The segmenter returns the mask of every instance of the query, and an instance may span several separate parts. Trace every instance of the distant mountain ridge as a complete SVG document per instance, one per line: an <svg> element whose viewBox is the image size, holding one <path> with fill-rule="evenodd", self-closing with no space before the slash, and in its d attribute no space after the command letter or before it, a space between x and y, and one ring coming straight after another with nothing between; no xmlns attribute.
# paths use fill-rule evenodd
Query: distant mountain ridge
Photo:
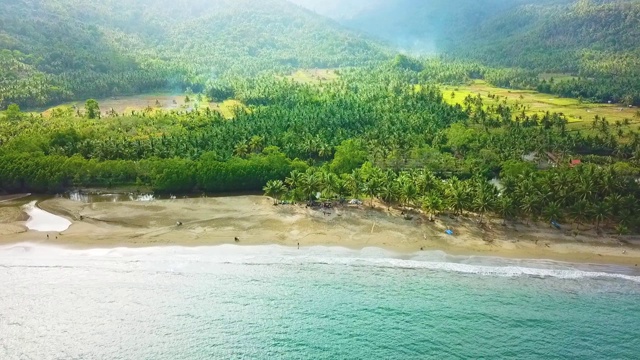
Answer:
<svg viewBox="0 0 640 360"><path fill-rule="evenodd" d="M640 0L429 0L381 0L363 9L356 16L342 19L343 24L386 40L401 49L413 54L443 53L466 59L477 59L489 64L501 66L513 66L546 71L589 72L593 61L611 61L614 56L630 57L638 55L640 48ZM346 11L359 4L359 0L343 0L342 5ZM341 18L340 9L334 9L334 18ZM298 3L305 0L291 0Z"/></svg>
<svg viewBox="0 0 640 360"><path fill-rule="evenodd" d="M12 101L27 106L35 106L80 97L142 92L165 88L200 87L209 79L227 74L254 74L267 70L279 71L303 67L336 67L360 65L388 58L387 50L374 41L329 20L283 0L102 0L0 0L0 109Z"/></svg>
<svg viewBox="0 0 640 360"><path fill-rule="evenodd" d="M360 4L359 0L344 0L341 7L331 9L334 17L347 26L370 34L385 40L401 51L411 55L441 54L445 59L473 63L500 69L510 68L497 79L500 86L513 86L598 102L615 102L640 105L640 0L414 0L383 0L362 8L355 16L343 16L339 10L351 11L352 7Z"/></svg>

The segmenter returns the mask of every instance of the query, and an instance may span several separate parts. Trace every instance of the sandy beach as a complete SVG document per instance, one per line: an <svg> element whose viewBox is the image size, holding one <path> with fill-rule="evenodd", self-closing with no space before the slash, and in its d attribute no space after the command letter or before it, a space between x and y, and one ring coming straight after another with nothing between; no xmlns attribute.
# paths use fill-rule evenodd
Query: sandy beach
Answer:
<svg viewBox="0 0 640 360"><path fill-rule="evenodd" d="M501 220L493 219L481 228L475 219L463 217L457 219L443 216L431 223L419 215L408 221L395 209L388 210L380 205L373 209L367 206L348 206L333 208L329 212L291 205L274 206L271 199L259 196L235 196L231 197L161 200L146 202L101 202L88 204L61 198L49 199L36 204L42 209L70 220L72 224L67 231L46 233L28 230L25 224L29 217L17 202L10 200L0 204L0 245L26 242L82 248L142 247L168 245L199 246L237 243L243 245L277 244L291 247L336 246L357 249L368 247L379 247L399 253L413 253L424 250L441 250L453 255L473 255L528 259L543 259L571 262L635 266L640 263L640 246L632 239L622 242L615 237L599 236L585 230L577 236L541 225L509 224L503 227ZM455 231L454 237L443 233L448 227Z"/></svg>

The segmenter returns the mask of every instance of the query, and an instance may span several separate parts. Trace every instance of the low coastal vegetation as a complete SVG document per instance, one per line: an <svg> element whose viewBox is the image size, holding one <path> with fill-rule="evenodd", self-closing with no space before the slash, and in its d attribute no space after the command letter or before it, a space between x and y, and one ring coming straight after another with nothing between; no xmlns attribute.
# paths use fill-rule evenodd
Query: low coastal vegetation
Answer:
<svg viewBox="0 0 640 360"><path fill-rule="evenodd" d="M484 3L460 0L470 12L451 13L449 2L408 2L413 14L443 14L456 25L434 42L444 50L437 57L421 58L397 54L387 46L284 0L204 1L135 1L41 0L7 4L0 15L0 193L57 193L76 188L135 187L166 193L261 191L265 187L273 197L300 201L357 199L424 211L430 218L441 212L491 214L507 219L569 221L623 233L639 233L640 167L639 96L637 1L563 1L561 5L525 0ZM405 16L391 7L386 8L392 17ZM426 26L422 22L407 24L407 28ZM597 25L603 32L590 32Z"/></svg>
<svg viewBox="0 0 640 360"><path fill-rule="evenodd" d="M214 84L203 97L240 104L229 119L212 108L135 111L123 114L102 109L97 101L87 101L83 109L59 108L46 116L22 113L14 105L0 119L0 187L9 192L58 192L77 187L149 186L157 192L176 193L236 191L260 191L266 184L269 195L299 201L352 199L378 200L410 209L423 209L430 217L444 211L459 214L469 211L494 214L505 218L591 224L624 233L638 232L640 225L636 216L640 191L640 135L631 125L595 116L590 129L570 131L568 117L558 113L531 114L510 102L494 104L482 96L469 94L461 103L451 102L449 89L442 90L428 80L419 80L424 74L394 60L382 65L365 69L339 70L331 81L310 82L270 76Z"/></svg>

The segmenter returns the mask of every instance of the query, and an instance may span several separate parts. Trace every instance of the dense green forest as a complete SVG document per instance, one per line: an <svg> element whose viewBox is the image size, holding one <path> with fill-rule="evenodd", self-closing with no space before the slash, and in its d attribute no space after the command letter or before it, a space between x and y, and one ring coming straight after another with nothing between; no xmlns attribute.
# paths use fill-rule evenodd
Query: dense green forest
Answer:
<svg viewBox="0 0 640 360"><path fill-rule="evenodd" d="M271 76L240 80L227 84L229 95L243 102L248 109L238 110L231 121L214 111L149 111L98 118L97 103L89 101L81 118L72 109L55 111L50 118L25 114L13 105L0 121L0 187L6 191L58 192L73 187L149 186L159 192L259 191L265 184L269 194L305 202L321 191L323 198L358 198L379 199L389 204L424 209L432 215L446 210L456 214L463 212L494 213L509 219L553 219L615 227L621 233L637 231L640 191L640 134L622 123L612 125L605 119L595 118L592 132L569 131L563 115L527 116L519 106L485 106L481 97L468 96L463 105L447 106L439 89L420 78L426 69L407 69L412 63L399 58L380 66L342 71L336 81L310 85ZM545 153L552 153L557 162L546 170L547 165ZM569 167L569 159L580 158L582 165ZM499 176L502 191L488 181ZM536 153L539 160L525 161L523 156Z"/></svg>
<svg viewBox="0 0 640 360"><path fill-rule="evenodd" d="M532 114L525 105L470 95L455 106L448 103L457 93L442 93L438 84L464 84L479 78L501 87L531 89L599 102L620 102L631 105L640 103L638 74L638 1L630 1L489 1L481 5L460 0L461 7L438 1L403 10L417 19L405 28L419 29L424 19L435 19L447 9L449 29L435 32L432 43L447 50L438 57L422 58L393 54L388 48L289 2L279 0L153 1L29 0L0 2L0 109L0 169L0 192L59 193L73 188L134 186L164 193L264 191L272 197L296 201L363 199L405 208L421 209L432 216L442 212L493 214L508 220L573 222L577 227L587 223L622 234L640 231L640 133L630 119L613 122L595 115L588 129L575 130L562 113ZM158 90L186 95L199 102L232 100L240 105L224 117L215 107L179 107L171 111L155 107L119 113L90 98L83 109L60 106L43 115L20 110L73 99L144 93ZM384 8L391 20L396 14L385 0L356 6L348 22ZM301 80L287 74L302 68L337 68L330 78ZM556 78L541 73L562 72ZM435 21L428 26L443 28Z"/></svg>
<svg viewBox="0 0 640 360"><path fill-rule="evenodd" d="M331 13L344 24L384 39L411 54L439 54L455 60L470 61L495 68L510 68L515 73L528 73L526 84L519 79L512 80L514 87L524 87L555 94L598 102L610 102L640 105L640 8L640 1L636 0L454 0L448 1L382 0L365 5L356 0L351 0L334 7ZM552 83L548 77L538 75L546 73L560 73L574 76L557 78ZM311 7L322 12L321 4Z"/></svg>
<svg viewBox="0 0 640 360"><path fill-rule="evenodd" d="M28 108L63 102L71 99L140 93L160 90L181 92L188 88L200 93L209 80L230 75L253 75L266 71L288 71L299 68L329 68L374 63L387 57L387 50L371 40L344 29L334 22L317 16L283 0L192 0L187 2L146 0L131 1L119 0L93 1L81 0L1 0L0 25L0 110L13 102Z"/></svg>

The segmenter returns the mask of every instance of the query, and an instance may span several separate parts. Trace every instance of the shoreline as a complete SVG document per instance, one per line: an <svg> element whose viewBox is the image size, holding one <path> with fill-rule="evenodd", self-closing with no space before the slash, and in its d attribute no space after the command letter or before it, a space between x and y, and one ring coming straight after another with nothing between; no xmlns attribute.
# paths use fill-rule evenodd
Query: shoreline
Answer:
<svg viewBox="0 0 640 360"><path fill-rule="evenodd" d="M580 263L541 259L518 259L487 255L452 255L439 250L424 251L408 254L398 253L390 250L373 247L354 249L338 246L311 246L299 249L279 244L244 245L229 244L205 245L190 247L177 244L173 245L147 247L81 248L50 244L27 243L0 245L0 262L10 266L40 259L45 262L57 261L61 259L98 258L102 260L116 260L125 259L136 262L153 261L160 259L184 261L188 259L218 264L267 265L279 264L292 265L306 263L323 265L336 264L348 266L368 266L388 268L431 270L504 277L548 277L568 279L589 278L616 278L632 281L640 284L640 268L614 264ZM2 260L9 260L8 264Z"/></svg>
<svg viewBox="0 0 640 360"><path fill-rule="evenodd" d="M433 223L420 218L407 221L395 210L388 211L384 208L371 209L367 206L334 208L329 214L294 205L272 206L272 200L261 196L236 196L211 198L163 200L148 202L86 203L59 198L48 199L37 204L41 209L69 220L73 223L68 230L59 233L29 231L24 224L28 218L19 207L5 203L0 209L0 245L27 243L38 245L51 245L74 249L88 249L139 248L163 246L199 247L228 244L249 245L278 245L290 247L310 247L314 246L341 247L353 250L368 248L378 248L402 255L416 254L422 251L442 251L448 255L493 257L520 260L548 260L567 263L635 266L640 264L640 247L634 243L624 245L614 238L594 236L588 233L575 237L538 225L529 226L516 224L504 227L495 218L482 228L471 218L454 219L444 216ZM444 235L444 230L450 227L456 232L454 236ZM183 226L175 225L179 220Z"/></svg>

